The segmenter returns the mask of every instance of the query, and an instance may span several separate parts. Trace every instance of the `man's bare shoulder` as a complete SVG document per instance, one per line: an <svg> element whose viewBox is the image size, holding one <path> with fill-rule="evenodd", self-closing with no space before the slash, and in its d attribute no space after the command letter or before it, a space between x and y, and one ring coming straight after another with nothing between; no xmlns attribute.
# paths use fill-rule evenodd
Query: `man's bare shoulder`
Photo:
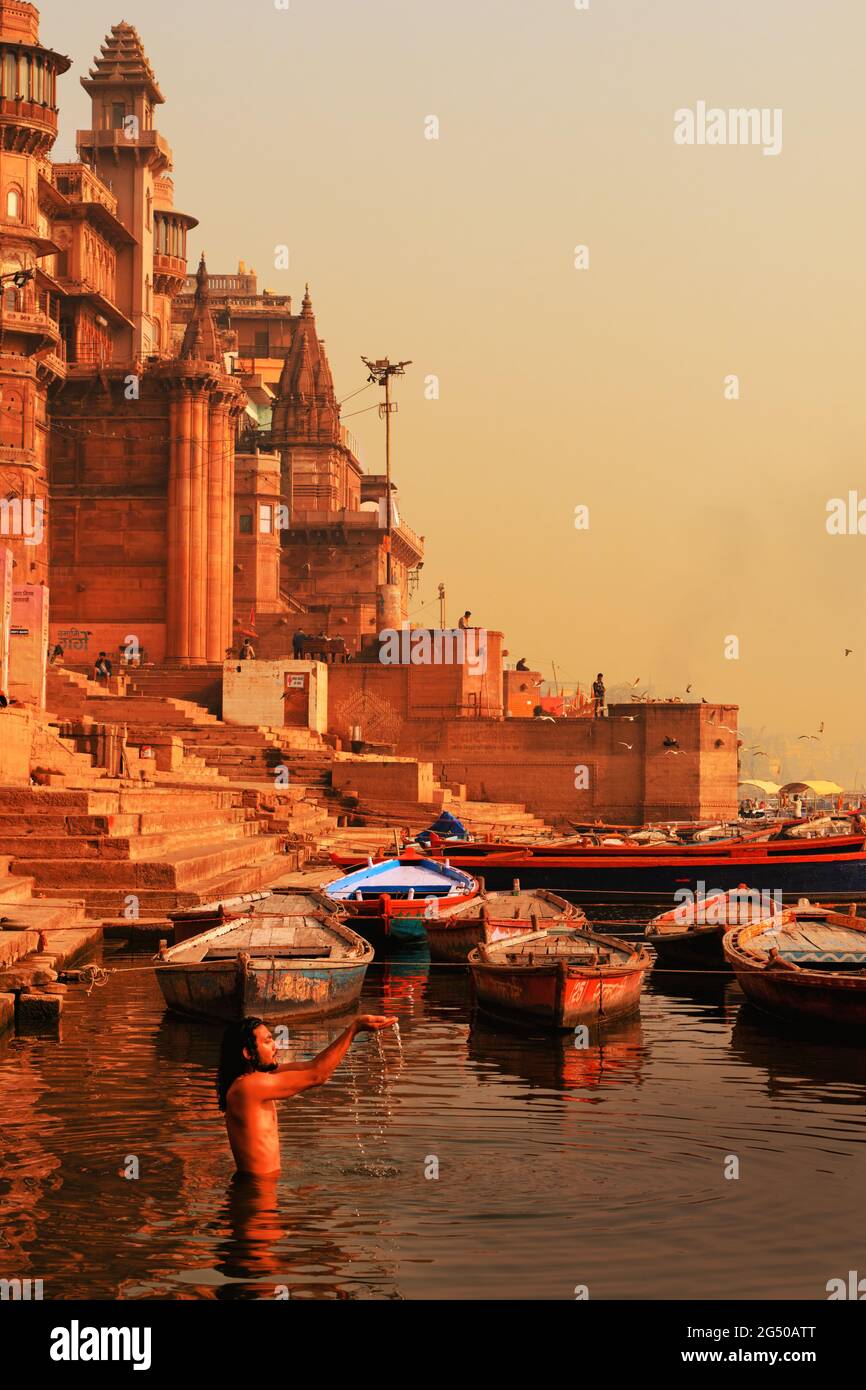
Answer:
<svg viewBox="0 0 866 1390"><path fill-rule="evenodd" d="M266 1088L262 1084L267 1078L267 1074L259 1072L250 1072L241 1075L234 1080L229 1087L226 1096L227 1102L236 1105L244 1105L266 1097Z"/></svg>

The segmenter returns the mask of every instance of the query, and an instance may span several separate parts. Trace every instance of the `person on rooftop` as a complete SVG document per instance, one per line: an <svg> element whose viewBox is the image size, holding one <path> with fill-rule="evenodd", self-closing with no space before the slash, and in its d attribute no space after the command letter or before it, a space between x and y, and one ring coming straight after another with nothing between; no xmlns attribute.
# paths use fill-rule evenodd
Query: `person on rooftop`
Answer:
<svg viewBox="0 0 866 1390"><path fill-rule="evenodd" d="M518 671L525 672L530 669L527 663L526 658L520 658L516 665L515 669Z"/></svg>
<svg viewBox="0 0 866 1390"><path fill-rule="evenodd" d="M598 718L602 717L604 712L605 692L603 673L599 672L592 686L593 702L593 717Z"/></svg>
<svg viewBox="0 0 866 1390"><path fill-rule="evenodd" d="M470 611L466 610L462 617L458 620L458 628L461 630L468 630L471 626L470 620L472 615Z"/></svg>

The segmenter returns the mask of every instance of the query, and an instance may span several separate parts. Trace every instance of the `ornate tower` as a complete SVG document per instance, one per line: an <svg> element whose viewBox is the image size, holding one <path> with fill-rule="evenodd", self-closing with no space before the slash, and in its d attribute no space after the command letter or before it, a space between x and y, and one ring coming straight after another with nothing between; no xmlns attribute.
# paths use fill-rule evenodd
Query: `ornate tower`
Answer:
<svg viewBox="0 0 866 1390"><path fill-rule="evenodd" d="M62 354L57 285L38 263L55 251L43 205L43 190L51 181L48 156L57 132L56 78L70 68L70 60L39 45L38 12L30 3L0 0L0 271L3 277L0 287L0 545L12 550L16 585L46 582L48 551L46 400L48 386L65 375Z"/></svg>
<svg viewBox="0 0 866 1390"><path fill-rule="evenodd" d="M154 127L154 110L164 99L135 27L124 22L113 26L87 78L80 81L92 100L91 129L76 133L81 160L91 165L117 198L117 215L136 240L119 252L117 268L117 306L133 324L133 329L115 340L115 362L138 362L168 349L163 340L165 315L157 311L154 257L154 230L159 221L154 208L166 209L167 192L161 177L173 166L170 146ZM157 254L185 260L187 219L170 251L163 241ZM159 275L165 276L167 267L160 265ZM159 289L166 294L164 278Z"/></svg>
<svg viewBox="0 0 866 1390"><path fill-rule="evenodd" d="M292 516L296 510L327 511L343 508L357 508L360 500L360 469L343 443L333 379L323 343L318 337L310 293L307 285L300 316L296 319L291 343L280 378L273 412L272 433L273 446L282 456L283 485Z"/></svg>

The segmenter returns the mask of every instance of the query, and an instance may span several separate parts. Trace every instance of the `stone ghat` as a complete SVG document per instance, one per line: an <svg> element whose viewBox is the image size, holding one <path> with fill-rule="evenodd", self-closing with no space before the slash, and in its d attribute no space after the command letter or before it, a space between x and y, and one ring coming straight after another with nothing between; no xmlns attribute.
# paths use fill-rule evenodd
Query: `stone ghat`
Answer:
<svg viewBox="0 0 866 1390"><path fill-rule="evenodd" d="M47 788L0 789L0 844L19 893L50 900L69 893L82 903L86 917L162 917L173 908L192 906L211 898L259 889L304 860L304 844L286 849L284 834L274 832L274 820L280 826L278 805L268 817L255 794L249 797L241 790L214 790L186 786L91 791Z"/></svg>

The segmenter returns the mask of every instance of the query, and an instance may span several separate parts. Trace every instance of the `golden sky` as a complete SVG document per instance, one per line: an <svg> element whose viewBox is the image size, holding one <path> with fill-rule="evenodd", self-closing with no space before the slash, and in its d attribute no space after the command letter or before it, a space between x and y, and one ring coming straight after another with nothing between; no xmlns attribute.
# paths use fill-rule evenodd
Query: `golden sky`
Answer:
<svg viewBox="0 0 866 1390"><path fill-rule="evenodd" d="M75 127L89 124L87 99L77 84L112 21L137 25L167 100L157 122L175 150L176 205L200 218L189 261L204 247L212 272L254 264L262 285L300 298L307 279L342 397L364 384L360 353L414 361L399 389L395 468L403 516L428 542L418 607L434 621L437 582L446 581L451 622L468 606L478 623L505 630L511 655L584 682L602 668L610 685L639 676L659 694L692 693L740 704L742 723L799 733L825 722L828 741L860 744L866 639L861 612L866 535L827 535L827 501L855 491L866 500L863 296L866 9L850 0L592 0L583 12L566 0L292 0L286 12L268 0L147 0L147 4L43 0L42 39L75 60L60 88L63 123L56 156L69 157ZM782 151L767 157L759 146L675 144L674 111L707 107L782 110ZM361 440L368 469L381 467L383 430L375 410L345 420ZM290 270L273 270L275 245L290 246ZM576 505L589 506L589 530L574 529ZM574 269L575 246L589 247L589 269ZM346 405L346 415L374 402L373 389ZM439 400L424 399L427 376L439 376ZM738 376L740 399L725 399L725 377ZM727 636L739 637L739 660L724 658ZM439 119L439 139L425 139L428 116Z"/></svg>

